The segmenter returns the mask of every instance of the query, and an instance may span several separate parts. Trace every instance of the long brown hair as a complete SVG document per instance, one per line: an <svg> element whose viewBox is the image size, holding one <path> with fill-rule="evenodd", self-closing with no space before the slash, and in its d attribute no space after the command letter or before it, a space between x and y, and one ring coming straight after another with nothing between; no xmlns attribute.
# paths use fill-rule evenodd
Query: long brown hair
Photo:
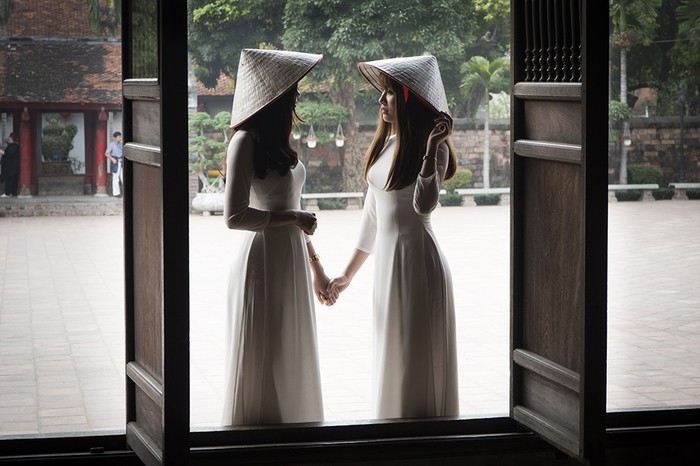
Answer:
<svg viewBox="0 0 700 466"><path fill-rule="evenodd" d="M280 176L284 175L298 163L298 156L295 150L291 147L290 136L294 117L298 118L295 111L297 92L296 84L283 95L254 115L250 119L234 130L234 132L242 129L249 132L254 142L254 171L257 178L264 179L268 170L276 171Z"/></svg>
<svg viewBox="0 0 700 466"><path fill-rule="evenodd" d="M416 181L422 165L422 157L425 153L428 137L435 125L434 121L440 114L426 105L411 92L407 92L408 99L404 100L403 86L386 75L382 75L384 88L392 91L396 97L396 122L392 124L385 122L380 113L374 138L365 155L364 166L364 175L366 179L369 171L376 161L388 138L392 132L396 132L396 145L390 172L385 189L390 190L398 190L410 185ZM456 153L452 139L448 137L446 141L449 152L448 165L444 179L450 179L455 173L457 164Z"/></svg>

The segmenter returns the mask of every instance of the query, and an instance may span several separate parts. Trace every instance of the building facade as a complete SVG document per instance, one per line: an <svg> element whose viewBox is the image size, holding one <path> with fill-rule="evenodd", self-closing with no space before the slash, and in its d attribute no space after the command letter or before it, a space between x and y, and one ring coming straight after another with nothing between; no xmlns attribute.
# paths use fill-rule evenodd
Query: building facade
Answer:
<svg viewBox="0 0 700 466"><path fill-rule="evenodd" d="M98 5L97 16L92 17L84 0L68 0L60 2L48 2L40 0L23 0L9 3L0 25L0 135L4 142L11 133L20 140L20 196L63 194L107 195L107 164L104 153L113 131L121 131L121 30L118 17L100 2L94 2ZM54 135L53 143L48 142L52 131ZM55 149L57 139L61 150Z"/></svg>

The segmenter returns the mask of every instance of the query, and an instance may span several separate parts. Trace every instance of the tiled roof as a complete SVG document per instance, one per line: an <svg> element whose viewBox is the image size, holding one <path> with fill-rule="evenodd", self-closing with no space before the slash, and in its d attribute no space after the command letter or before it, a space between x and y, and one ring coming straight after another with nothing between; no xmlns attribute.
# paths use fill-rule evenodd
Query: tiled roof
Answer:
<svg viewBox="0 0 700 466"><path fill-rule="evenodd" d="M203 85L200 81L197 81L197 94L200 96L232 96L234 92L234 80L230 77L222 73L219 77L216 84L213 88L208 88Z"/></svg>
<svg viewBox="0 0 700 466"><path fill-rule="evenodd" d="M99 104L121 104L121 55L120 30L113 34L97 32L89 26L87 1L83 0L20 0L14 2L7 23L3 25L0 37L0 102ZM106 0L100 0L102 7L106 7Z"/></svg>
<svg viewBox="0 0 700 466"><path fill-rule="evenodd" d="M0 102L76 103L87 104L121 104L121 44L117 42L34 41L3 43L0 52Z"/></svg>
<svg viewBox="0 0 700 466"><path fill-rule="evenodd" d="M87 2L83 0L20 0L15 1L4 32L7 36L16 37L120 37L120 30L115 31L115 36L105 33L100 33L89 27ZM102 0L103 7L106 2Z"/></svg>

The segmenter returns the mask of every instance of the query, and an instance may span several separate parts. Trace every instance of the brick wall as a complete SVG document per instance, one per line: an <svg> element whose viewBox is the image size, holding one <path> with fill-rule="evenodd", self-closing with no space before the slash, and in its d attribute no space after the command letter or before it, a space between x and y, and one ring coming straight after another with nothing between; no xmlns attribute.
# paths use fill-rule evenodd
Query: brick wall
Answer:
<svg viewBox="0 0 700 466"><path fill-rule="evenodd" d="M656 117L652 118L633 118L630 123L630 134L632 143L628 153L628 165L641 164L660 168L664 176L664 184L680 180L681 151L680 146L680 122L678 117ZM687 117L684 122L684 137L685 181L692 182L700 182L700 117ZM609 143L609 166L608 173L610 182L615 183L619 181L619 163L620 159L619 142Z"/></svg>
<svg viewBox="0 0 700 466"><path fill-rule="evenodd" d="M334 143L318 145L315 149L306 149L307 182L306 187L307 192L334 192L340 190L342 176L341 157L363 157L364 151L370 144L374 135L375 123L361 124L355 136L355 150L351 153L337 148ZM452 138L457 152L459 168L465 168L472 171L472 183L476 186L483 186L483 122L462 119L455 121ZM491 169L490 181L491 187L508 187L510 172L509 141L510 135L509 122L501 120L490 122L491 135L490 142ZM303 147L296 150L303 161Z"/></svg>
<svg viewBox="0 0 700 466"><path fill-rule="evenodd" d="M664 183L679 181L680 159L680 129L679 118L668 117L640 118L631 119L631 134L632 142L628 156L628 164L644 164L660 168L664 174ZM483 186L483 121L459 119L455 123L452 137L457 151L459 167L472 170L472 182L475 187ZM307 150L307 192L328 192L339 191L341 184L341 168L338 148L333 144L325 144ZM490 139L491 172L490 183L492 187L510 187L510 128L508 120L495 120L490 123L491 134ZM685 181L700 182L700 117L687 117L684 122L685 156ZM357 149L354 154L345 156L361 157L371 142L375 127L374 122L360 125L355 137ZM609 148L609 181L614 184L619 178L619 143L610 143Z"/></svg>

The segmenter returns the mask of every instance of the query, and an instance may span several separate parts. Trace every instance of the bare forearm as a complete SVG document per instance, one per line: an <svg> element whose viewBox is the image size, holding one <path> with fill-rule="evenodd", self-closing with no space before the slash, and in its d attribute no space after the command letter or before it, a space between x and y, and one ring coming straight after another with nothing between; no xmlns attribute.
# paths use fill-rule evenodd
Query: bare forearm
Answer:
<svg viewBox="0 0 700 466"><path fill-rule="evenodd" d="M369 255L368 253L355 249L351 258L347 265L343 274L351 281L360 269L367 259Z"/></svg>
<svg viewBox="0 0 700 466"><path fill-rule="evenodd" d="M312 271L315 277L318 275L323 276L325 272L320 260L319 256L318 256L314 247L311 241L306 243L309 257L310 265Z"/></svg>

